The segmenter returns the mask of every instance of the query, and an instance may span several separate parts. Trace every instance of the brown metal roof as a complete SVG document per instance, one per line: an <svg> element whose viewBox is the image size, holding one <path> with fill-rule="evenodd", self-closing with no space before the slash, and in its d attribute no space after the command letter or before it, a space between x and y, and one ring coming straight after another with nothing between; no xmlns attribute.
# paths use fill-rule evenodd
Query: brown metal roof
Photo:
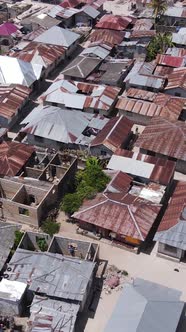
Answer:
<svg viewBox="0 0 186 332"><path fill-rule="evenodd" d="M166 87L165 86L165 90L167 90L175 88L179 88L186 89L186 68L175 68L171 74L169 75L168 76L168 83Z"/></svg>
<svg viewBox="0 0 186 332"><path fill-rule="evenodd" d="M154 76L155 75L161 76L166 77L164 76L168 77L168 75L172 73L174 68L172 67L165 66L159 65L157 65L154 72Z"/></svg>
<svg viewBox="0 0 186 332"><path fill-rule="evenodd" d="M160 224L158 230L158 232L167 230L172 227L176 225L180 220L181 215L184 208L186 204L186 182L183 182L179 181L176 186L175 190L169 203L168 207Z"/></svg>
<svg viewBox="0 0 186 332"><path fill-rule="evenodd" d="M154 30L149 30L145 31L139 30L134 30L133 32L132 30L131 38L137 38L150 37L154 37L156 35L156 31Z"/></svg>
<svg viewBox="0 0 186 332"><path fill-rule="evenodd" d="M133 21L133 19L129 17L122 16L110 14L105 14L96 25L96 28L108 29L121 31L126 29L129 24Z"/></svg>
<svg viewBox="0 0 186 332"><path fill-rule="evenodd" d="M99 30L94 30L90 35L88 39L88 41L90 44L95 43L100 44L98 45L105 44L111 46L109 47L114 47L114 45L117 45L121 43L124 37L124 33L116 31L105 29L97 29Z"/></svg>
<svg viewBox="0 0 186 332"><path fill-rule="evenodd" d="M169 121L162 118L156 117L151 119L149 123L139 137L135 143L135 146L142 148L146 150L161 154L167 156L186 161L186 123L179 121Z"/></svg>
<svg viewBox="0 0 186 332"><path fill-rule="evenodd" d="M30 42L24 49L20 51L11 52L10 51L9 56L15 57L22 60L27 62L31 62L33 61L36 63L44 63L44 64L46 68L56 61L57 60L63 55L65 54L65 49L61 46L52 45L46 44L42 44L35 42Z"/></svg>
<svg viewBox="0 0 186 332"><path fill-rule="evenodd" d="M160 54L158 54L156 58L156 62L161 65L173 67L177 68L182 67L184 67L186 61L184 57L175 56Z"/></svg>
<svg viewBox="0 0 186 332"><path fill-rule="evenodd" d="M39 27L38 29L33 31L28 34L24 35L23 40L32 41L40 35L47 30L47 29L43 27Z"/></svg>
<svg viewBox="0 0 186 332"><path fill-rule="evenodd" d="M124 96L121 96L118 101L116 105L116 108L120 110L131 112L150 117L158 116L171 120L176 120L178 119L183 108L183 102L178 103L177 108L171 107L172 106L169 102L169 105L161 105L155 102L151 102L143 100L128 98Z"/></svg>
<svg viewBox="0 0 186 332"><path fill-rule="evenodd" d="M127 174L121 171L105 170L107 171L105 171L108 176L112 178L108 185L107 186L104 192L121 192L128 192L131 186L131 184L133 180L133 178Z"/></svg>
<svg viewBox="0 0 186 332"><path fill-rule="evenodd" d="M122 149L118 149L117 151L116 149L115 155L121 156L135 160L139 160L145 163L153 164L154 166L153 170L148 180L159 183L163 185L168 185L170 182L173 176L176 164L175 162L162 158L158 158L153 156L147 155L140 153Z"/></svg>
<svg viewBox="0 0 186 332"><path fill-rule="evenodd" d="M0 144L0 175L7 176L15 176L22 168L35 150L32 146L14 142L10 142L4 142Z"/></svg>
<svg viewBox="0 0 186 332"><path fill-rule="evenodd" d="M7 119L11 119L18 111L21 107L27 98L28 98L31 91L30 89L26 87L21 85L11 86L2 86L4 85L0 86L0 116L1 116Z"/></svg>
<svg viewBox="0 0 186 332"><path fill-rule="evenodd" d="M161 206L156 204L153 204L141 198L128 194L129 193L119 194L108 193L106 194L98 194L95 199L86 201L85 200L82 206L78 212L74 213L73 217L84 222L89 223L116 233L121 236L127 236L144 241L148 234L160 210Z"/></svg>
<svg viewBox="0 0 186 332"><path fill-rule="evenodd" d="M121 147L121 146L126 140L131 132L131 129L133 125L133 122L126 118L122 116L120 117L115 117L109 120L109 121L97 135L92 141L90 145L91 147L100 145L104 145L114 152L117 148Z"/></svg>
<svg viewBox="0 0 186 332"><path fill-rule="evenodd" d="M152 19L146 18L139 18L141 19L137 19L133 28L133 30L147 31L151 29L153 25L154 24Z"/></svg>

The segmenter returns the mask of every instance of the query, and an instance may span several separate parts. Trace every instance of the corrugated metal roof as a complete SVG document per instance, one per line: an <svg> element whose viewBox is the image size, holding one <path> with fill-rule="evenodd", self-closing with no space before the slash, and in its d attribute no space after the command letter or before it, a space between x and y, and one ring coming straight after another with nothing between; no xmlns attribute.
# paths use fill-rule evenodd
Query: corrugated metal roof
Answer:
<svg viewBox="0 0 186 332"><path fill-rule="evenodd" d="M75 58L62 72L65 76L81 78L87 78L87 76L91 74L94 69L97 68L100 63L103 60L97 57L89 57L81 56L81 54Z"/></svg>
<svg viewBox="0 0 186 332"><path fill-rule="evenodd" d="M121 43L121 42L124 38L124 33L116 31L104 29L99 29L97 30L93 30L88 39L86 43L88 48L94 42L96 46L96 43L101 46L103 44L109 45L112 47L114 47L114 45L117 45Z"/></svg>
<svg viewBox="0 0 186 332"><path fill-rule="evenodd" d="M110 51L100 46L95 46L93 47L94 46L86 48L81 52L81 55L95 56L101 58L99 59L104 59L109 55Z"/></svg>
<svg viewBox="0 0 186 332"><path fill-rule="evenodd" d="M33 65L27 62L14 58L7 56L0 56L0 83L3 84L20 84L28 87L32 85L34 82L40 78L42 70L42 66L37 64Z"/></svg>
<svg viewBox="0 0 186 332"><path fill-rule="evenodd" d="M133 30L131 34L131 38L130 36L131 40L133 38L141 38L150 37L154 37L156 35L156 31L154 30L149 30L143 31L145 30Z"/></svg>
<svg viewBox="0 0 186 332"><path fill-rule="evenodd" d="M186 250L186 182L179 181L177 184L172 197L169 202L168 207L160 224L157 232L154 238L155 240L181 249Z"/></svg>
<svg viewBox="0 0 186 332"><path fill-rule="evenodd" d="M140 18L142 19L137 19L134 25L133 29L134 31L138 30L143 31L149 31L152 27L154 23L152 19L148 18L150 19L144 18Z"/></svg>
<svg viewBox="0 0 186 332"><path fill-rule="evenodd" d="M110 14L107 14L103 16L96 25L96 28L108 29L121 31L126 29L127 27L133 20L132 18L125 16L114 15Z"/></svg>
<svg viewBox="0 0 186 332"><path fill-rule="evenodd" d="M1 237L0 246L0 271L3 269L4 265L5 264L10 253L12 246L13 248L15 237L15 231L19 229L20 227L17 225L10 224L6 222L0 222L0 239Z"/></svg>
<svg viewBox="0 0 186 332"><path fill-rule="evenodd" d="M134 279L131 285L126 283L110 319L107 324L103 332L112 332L115 330L118 332L128 331L126 332L176 332L184 307L184 302L180 301L181 292L177 290L168 288L158 284L141 279Z"/></svg>
<svg viewBox="0 0 186 332"><path fill-rule="evenodd" d="M164 65L157 65L154 72L154 75L165 77L169 77L167 76L172 73L174 68L173 67L169 67Z"/></svg>
<svg viewBox="0 0 186 332"><path fill-rule="evenodd" d="M177 68L180 67L184 67L186 63L186 59L184 57L172 56L168 55L158 54L156 58L156 62L161 65L173 67Z"/></svg>
<svg viewBox="0 0 186 332"><path fill-rule="evenodd" d="M23 103L27 100L31 91L30 89L26 87L21 85L11 86L7 86L1 85L0 88L0 116L9 119L13 118L13 117L18 111L22 107Z"/></svg>
<svg viewBox="0 0 186 332"><path fill-rule="evenodd" d="M0 144L0 175L3 176L7 175L8 176L15 176L22 168L31 156L35 150L32 146L30 146L12 141L13 142L4 142Z"/></svg>
<svg viewBox="0 0 186 332"><path fill-rule="evenodd" d="M185 47L186 43L186 36L185 34L177 33L172 33L172 42L175 44L180 45L184 45Z"/></svg>
<svg viewBox="0 0 186 332"><path fill-rule="evenodd" d="M42 27L39 27L38 29L31 32L23 36L23 40L33 41L35 39L39 36L44 32L46 31L46 28Z"/></svg>
<svg viewBox="0 0 186 332"><path fill-rule="evenodd" d="M182 57L186 57L186 50L185 48L181 48L173 47L172 48L168 48L166 52L167 55Z"/></svg>
<svg viewBox="0 0 186 332"><path fill-rule="evenodd" d="M172 6L173 7L168 7L164 13L164 16L176 17L181 18L186 18L186 11L184 7Z"/></svg>
<svg viewBox="0 0 186 332"><path fill-rule="evenodd" d="M17 26L10 22L6 22L0 25L0 36L10 36L15 33L16 33L17 29L18 30Z"/></svg>
<svg viewBox="0 0 186 332"><path fill-rule="evenodd" d="M24 61L29 62L34 64L38 64L42 65L46 68L52 64L64 55L65 55L65 51L64 47L60 46L46 44L42 44L34 42L30 42L24 49L20 51L10 51L9 56L15 57Z"/></svg>
<svg viewBox="0 0 186 332"><path fill-rule="evenodd" d="M185 143L186 139L186 123L179 121L169 121L162 118L157 117L151 119L149 124L145 128L135 143L135 146L167 156L169 156L177 159L186 161L186 147Z"/></svg>
<svg viewBox="0 0 186 332"><path fill-rule="evenodd" d="M79 143L79 139L86 128L88 127L92 128L96 135L98 130L103 128L108 121L109 120L102 116L83 112L79 112L75 110L65 110L57 107L51 106L45 106L44 108L42 105L34 109L20 124L27 124L21 131L34 135L52 140L59 142L66 143L72 143L77 144ZM93 133L90 139L94 138ZM86 138L85 134L82 136ZM97 121L93 121L94 118Z"/></svg>
<svg viewBox="0 0 186 332"><path fill-rule="evenodd" d="M121 193L128 192L131 186L131 184L133 180L133 178L127 174L119 170L120 171L110 170L106 170L105 172L111 179L111 180L104 191L106 193L110 192L115 193Z"/></svg>
<svg viewBox="0 0 186 332"><path fill-rule="evenodd" d="M9 263L13 273L6 271L9 275L9 280L17 280L28 284L31 291L47 295L56 299L63 299L82 302L86 297L88 283L90 282L95 265L93 262L66 257L59 254L55 254L47 252L33 252L21 249L17 249Z"/></svg>
<svg viewBox="0 0 186 332"><path fill-rule="evenodd" d="M165 90L173 89L175 88L179 88L186 89L186 68L175 68L171 74L169 75L168 76L168 83L166 87L165 86Z"/></svg>
<svg viewBox="0 0 186 332"><path fill-rule="evenodd" d="M127 193L118 194L116 193L109 193L105 194L98 194L95 199L89 200L85 200L82 206L79 211L73 214L73 217L84 222L92 224L97 226L111 231L121 236L127 236L144 241L150 230L160 210L161 206L156 204L153 204L148 201L143 199L136 196L133 196Z"/></svg>
<svg viewBox="0 0 186 332"><path fill-rule="evenodd" d="M115 117L109 120L109 121L93 140L90 145L90 147L92 147L100 145L104 145L110 149L114 152L118 148L125 142L131 132L131 129L133 125L133 122L126 118L122 116L120 117Z"/></svg>
<svg viewBox="0 0 186 332"><path fill-rule="evenodd" d="M80 35L71 31L67 29L60 28L59 26L54 26L47 30L34 39L35 42L39 42L40 43L56 45L65 47L66 48L70 47L72 44L80 38Z"/></svg>
<svg viewBox="0 0 186 332"><path fill-rule="evenodd" d="M133 175L142 177L147 178L151 181L159 183L165 185L169 184L173 176L175 168L175 162L168 160L147 155L122 149L118 149L115 153L111 158L109 162L107 167L108 169L119 170Z"/></svg>
<svg viewBox="0 0 186 332"><path fill-rule="evenodd" d="M120 91L119 88L102 85L98 85L80 82L74 81L58 80L52 84L46 92L42 95L42 99L48 102L52 103L54 102L60 104L65 107L79 109L83 110L84 109L91 108L100 110L109 111L111 106L115 101Z"/></svg>
<svg viewBox="0 0 186 332"><path fill-rule="evenodd" d="M64 8L74 8L78 6L79 4L79 0L64 0L58 5Z"/></svg>
<svg viewBox="0 0 186 332"><path fill-rule="evenodd" d="M135 75L131 75L131 77L127 76L125 80L128 84L132 85L141 86L145 87L154 88L158 90L162 90L165 84L166 79L162 77L153 75L141 75L137 73Z"/></svg>
<svg viewBox="0 0 186 332"><path fill-rule="evenodd" d="M121 96L118 101L115 107L120 110L121 110L138 114L150 117L159 116L169 120L177 120L179 117L183 108L184 102L178 100L178 103L176 108L172 107L173 106L171 103L167 102L167 106L166 104L162 105L156 101L155 102L151 102L144 100L130 98L124 97L126 96Z"/></svg>

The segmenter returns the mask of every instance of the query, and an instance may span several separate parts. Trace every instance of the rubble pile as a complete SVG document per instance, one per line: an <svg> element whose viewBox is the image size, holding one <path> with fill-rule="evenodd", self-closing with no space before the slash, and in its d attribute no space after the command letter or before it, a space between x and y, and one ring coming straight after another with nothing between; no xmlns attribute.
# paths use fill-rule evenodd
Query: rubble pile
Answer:
<svg viewBox="0 0 186 332"><path fill-rule="evenodd" d="M104 279L104 284L103 289L104 289L106 294L110 294L114 288L117 291L121 290L123 287L124 281L125 283L128 279L128 273L127 271L118 269L116 266L112 265L111 265L109 266L108 266L105 273L103 277Z"/></svg>

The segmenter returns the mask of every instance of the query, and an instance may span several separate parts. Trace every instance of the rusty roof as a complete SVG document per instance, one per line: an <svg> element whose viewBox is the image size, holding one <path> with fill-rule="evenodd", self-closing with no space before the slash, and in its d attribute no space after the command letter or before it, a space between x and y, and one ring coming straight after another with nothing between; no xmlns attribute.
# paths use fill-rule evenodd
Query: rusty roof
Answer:
<svg viewBox="0 0 186 332"><path fill-rule="evenodd" d="M156 117L151 119L149 123L139 137L135 143L135 146L142 148L146 150L161 154L167 156L172 157L176 159L186 161L186 123L179 121L169 121L166 119Z"/></svg>
<svg viewBox="0 0 186 332"><path fill-rule="evenodd" d="M104 192L109 193L107 192L119 193L124 192L128 192L131 186L131 184L133 180L133 178L127 174L121 171L106 170L105 172L110 178L111 176L111 180L107 186Z"/></svg>
<svg viewBox="0 0 186 332"><path fill-rule="evenodd" d="M113 232L121 236L127 236L144 241L148 234L160 210L161 206L156 204L153 204L146 200L132 195L128 193L121 194L113 193L101 194L103 193L97 195L95 199L85 201L79 211L73 214L73 217L84 222L89 223L108 230Z"/></svg>
<svg viewBox="0 0 186 332"><path fill-rule="evenodd" d="M186 206L186 182L179 181L178 183L177 181L176 187L172 196L169 202L168 207L160 224L158 230L158 232L164 231L169 229L175 226L180 220L181 215L185 206Z"/></svg>
<svg viewBox="0 0 186 332"><path fill-rule="evenodd" d="M165 86L165 90L167 90L175 88L179 88L186 89L186 68L182 68L183 67L179 68L175 68L172 73L168 75L168 83L166 87Z"/></svg>
<svg viewBox="0 0 186 332"><path fill-rule="evenodd" d="M114 152L117 148L121 147L121 146L126 140L131 132L132 126L133 126L133 122L126 118L122 116L120 117L115 117L109 120L109 121L91 142L90 147L101 145L104 145L109 149Z"/></svg>
<svg viewBox="0 0 186 332"><path fill-rule="evenodd" d="M30 42L24 49L20 51L10 51L9 56L15 57L22 60L27 62L31 62L41 64L46 68L56 61L63 55L65 54L65 49L61 46L46 44L42 44L35 42Z"/></svg>
<svg viewBox="0 0 186 332"><path fill-rule="evenodd" d="M31 91L30 89L26 87L21 85L11 86L7 86L1 85L0 88L0 116L9 119L13 118L13 117L18 111L21 107L27 98L28 98Z"/></svg>
<svg viewBox="0 0 186 332"><path fill-rule="evenodd" d="M31 32L25 35L24 34L23 40L25 40L32 41L44 32L46 31L46 28L42 27L39 27L38 29Z"/></svg>
<svg viewBox="0 0 186 332"><path fill-rule="evenodd" d="M133 30L148 31L152 28L153 24L154 24L152 19L144 18L140 18L142 19L137 19L134 25Z"/></svg>
<svg viewBox="0 0 186 332"><path fill-rule="evenodd" d="M172 67L161 65L157 65L154 71L154 75L156 75L164 77L168 77L168 75L172 73L174 68Z"/></svg>
<svg viewBox="0 0 186 332"><path fill-rule="evenodd" d="M156 58L156 60L157 64L165 66L173 67L177 68L182 67L184 67L186 63L186 59L184 57L176 56L167 55L162 54L158 54Z"/></svg>
<svg viewBox="0 0 186 332"><path fill-rule="evenodd" d="M175 168L176 163L172 161L165 159L152 156L143 154L138 152L135 152L119 148L119 149L116 150L115 155L118 156L124 157L129 159L129 164L131 159L139 161L143 163L153 164L155 166L154 167L151 174L150 175L149 180L155 182L159 183L163 185L168 185L170 182L173 176Z"/></svg>
<svg viewBox="0 0 186 332"><path fill-rule="evenodd" d="M106 45L104 44L111 46L109 47L114 47L114 45L117 45L121 43L124 37L124 34L126 34L121 32L105 29L96 29L98 30L93 30L89 37L87 41L89 45L91 44Z"/></svg>
<svg viewBox="0 0 186 332"><path fill-rule="evenodd" d="M174 107L173 108L171 103L167 103L167 105L161 105L155 102L151 102L143 100L129 98L121 95L115 107L120 110L121 110L138 114L145 116L151 117L158 116L171 120L176 120L178 119L183 108L183 104L182 100L179 104L179 100L176 109Z"/></svg>
<svg viewBox="0 0 186 332"><path fill-rule="evenodd" d="M31 156L35 149L31 146L20 143L14 142L5 142L5 141L0 144L0 175L7 176L15 176L22 168Z"/></svg>
<svg viewBox="0 0 186 332"><path fill-rule="evenodd" d="M76 0L63 0L63 2L58 5L64 8L74 8L78 6L81 2L82 2L84 1Z"/></svg>
<svg viewBox="0 0 186 332"><path fill-rule="evenodd" d="M156 35L156 31L154 30L149 30L143 31L145 30L141 31L143 30L133 30L131 34L131 38L139 38L150 37L154 37Z"/></svg>
<svg viewBox="0 0 186 332"><path fill-rule="evenodd" d="M107 14L103 16L96 25L96 28L108 29L112 30L116 30L121 31L127 28L127 26L134 20L130 17L117 15L109 14Z"/></svg>

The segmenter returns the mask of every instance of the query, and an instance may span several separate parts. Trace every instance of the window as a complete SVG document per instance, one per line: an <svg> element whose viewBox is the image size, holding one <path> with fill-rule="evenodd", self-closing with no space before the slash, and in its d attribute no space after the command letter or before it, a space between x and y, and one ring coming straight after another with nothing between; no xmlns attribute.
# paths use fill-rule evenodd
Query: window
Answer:
<svg viewBox="0 0 186 332"><path fill-rule="evenodd" d="M176 253L177 253L177 248L169 245L167 244L165 244L164 249L169 252Z"/></svg>
<svg viewBox="0 0 186 332"><path fill-rule="evenodd" d="M182 95L179 93L175 92L175 96L180 97Z"/></svg>
<svg viewBox="0 0 186 332"><path fill-rule="evenodd" d="M44 138L39 136L35 136L36 141L39 142L43 142L44 140Z"/></svg>
<svg viewBox="0 0 186 332"><path fill-rule="evenodd" d="M29 210L21 207L18 208L19 212L20 215L29 216Z"/></svg>
<svg viewBox="0 0 186 332"><path fill-rule="evenodd" d="M107 155L106 151L102 150L101 149L101 154L102 156L106 156Z"/></svg>

